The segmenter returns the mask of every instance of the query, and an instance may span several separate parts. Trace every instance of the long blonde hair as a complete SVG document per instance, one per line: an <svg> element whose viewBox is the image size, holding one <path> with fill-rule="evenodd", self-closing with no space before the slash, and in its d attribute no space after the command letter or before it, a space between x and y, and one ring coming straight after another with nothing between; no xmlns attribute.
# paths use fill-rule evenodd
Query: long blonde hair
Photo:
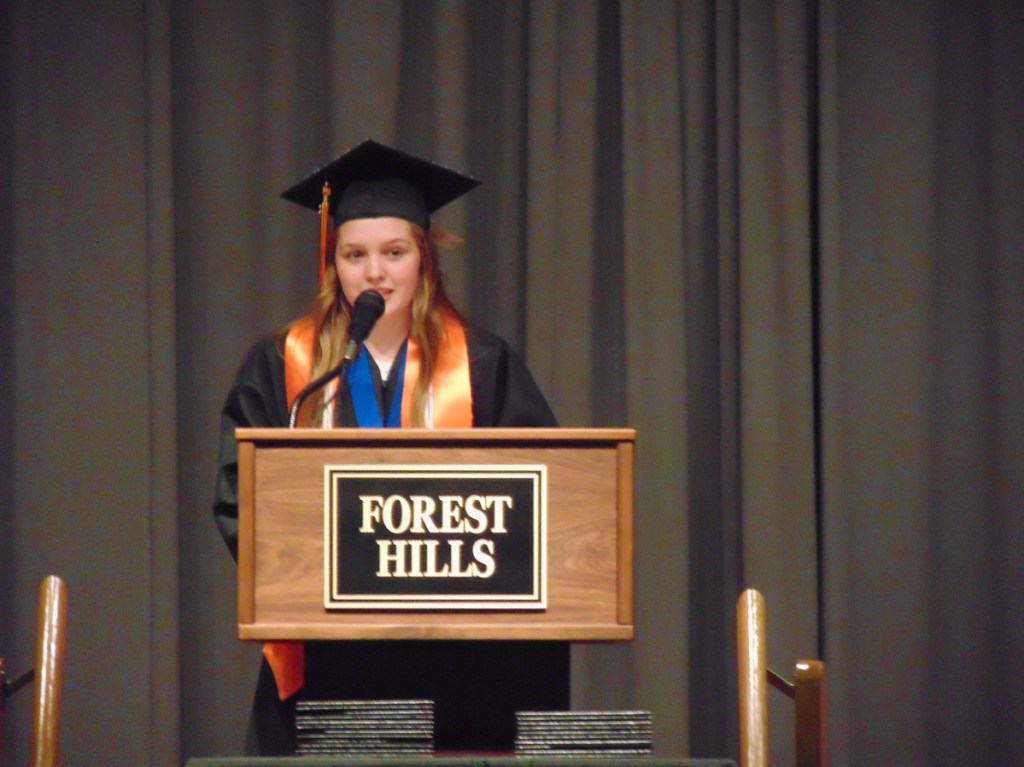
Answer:
<svg viewBox="0 0 1024 767"><path fill-rule="evenodd" d="M420 349L420 372L414 388L412 402L411 427L425 427L424 415L430 387L440 348L444 341L443 317L446 313L462 322L462 317L446 295L444 274L440 266L436 245L420 225L410 222L414 243L420 254L419 278L412 306L412 321L410 335ZM316 339L311 381L341 362L347 340L352 308L342 291L333 256L329 260L310 313L314 323ZM337 234L334 230L328 240L328 253L334 254Z"/></svg>

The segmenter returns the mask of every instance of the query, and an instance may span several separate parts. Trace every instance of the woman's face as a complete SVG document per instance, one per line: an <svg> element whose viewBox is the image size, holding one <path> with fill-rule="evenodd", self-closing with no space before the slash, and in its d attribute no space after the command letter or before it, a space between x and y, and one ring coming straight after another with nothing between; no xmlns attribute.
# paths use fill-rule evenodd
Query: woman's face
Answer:
<svg viewBox="0 0 1024 767"><path fill-rule="evenodd" d="M350 220L339 227L335 258L335 264L344 296L351 306L362 292L373 289L385 298L385 317L411 317L411 307L419 282L421 255L415 243L411 225L403 219L386 217Z"/></svg>

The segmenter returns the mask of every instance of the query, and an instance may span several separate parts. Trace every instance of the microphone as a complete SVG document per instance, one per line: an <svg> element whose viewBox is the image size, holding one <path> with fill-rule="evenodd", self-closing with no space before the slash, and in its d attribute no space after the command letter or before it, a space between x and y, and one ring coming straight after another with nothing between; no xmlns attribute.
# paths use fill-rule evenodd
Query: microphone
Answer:
<svg viewBox="0 0 1024 767"><path fill-rule="evenodd" d="M384 311L385 305L384 299L380 293L372 290L368 290L360 294L355 301L353 312L353 317L348 330L349 339L345 351L345 358L350 360L354 358L359 348L365 341L377 321Z"/></svg>
<svg viewBox="0 0 1024 767"><path fill-rule="evenodd" d="M295 427L299 410L306 399L315 391L346 372L379 318L383 314L385 306L384 298L376 291L368 290L360 294L355 301L352 318L348 331L349 339L346 345L344 356L341 362L322 376L304 387L296 397L289 414L289 428Z"/></svg>

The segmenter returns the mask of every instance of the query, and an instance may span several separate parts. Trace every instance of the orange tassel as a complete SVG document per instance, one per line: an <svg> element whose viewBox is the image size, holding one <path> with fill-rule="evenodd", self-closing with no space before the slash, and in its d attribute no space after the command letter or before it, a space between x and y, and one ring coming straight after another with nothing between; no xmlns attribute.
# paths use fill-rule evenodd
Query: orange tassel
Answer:
<svg viewBox="0 0 1024 767"><path fill-rule="evenodd" d="M319 264L318 287L322 282L326 270L328 257L327 250L329 223L329 205L330 189L329 185L325 183L323 189L323 198L320 207L321 228L320 235L320 255Z"/></svg>

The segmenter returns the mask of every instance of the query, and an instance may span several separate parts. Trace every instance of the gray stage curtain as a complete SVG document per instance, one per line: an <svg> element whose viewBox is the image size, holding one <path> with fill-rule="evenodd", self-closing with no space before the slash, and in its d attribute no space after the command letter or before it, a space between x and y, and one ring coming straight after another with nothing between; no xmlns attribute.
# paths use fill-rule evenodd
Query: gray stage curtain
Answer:
<svg viewBox="0 0 1024 767"><path fill-rule="evenodd" d="M467 315L521 349L564 426L637 427L637 641L627 645L576 646L572 657L574 707L651 709L659 755L737 755L734 601L743 585L758 586L768 598L770 663L783 671L798 657L824 655L831 671L833 764L1024 762L1022 520L1022 152L1024 16L1014 2L775 0L771 2L280 2L11 0L0 8L0 395L9 426L0 450L0 647L15 669L30 664L36 584L47 571L63 574L72 594L63 763L180 765L187 756L240 753L259 651L235 640L234 566L210 519L219 407L247 345L304 311L315 280L316 217L278 200L280 191L342 149L371 136L472 172L486 183L439 218L468 242L444 261L454 296ZM13 701L7 737L14 762L24 761L28 701ZM773 756L780 765L792 758L784 703L773 714Z"/></svg>
<svg viewBox="0 0 1024 767"><path fill-rule="evenodd" d="M822 324L822 405L826 646L834 673L835 748L847 764L865 764L883 754L887 763L922 764L1024 762L1024 679L1020 639L1024 616L1019 555L1024 534L1022 467L1022 302L1024 103L1023 11L1018 3L836 3L829 47L836 82L826 111L829 149L823 173Z"/></svg>

